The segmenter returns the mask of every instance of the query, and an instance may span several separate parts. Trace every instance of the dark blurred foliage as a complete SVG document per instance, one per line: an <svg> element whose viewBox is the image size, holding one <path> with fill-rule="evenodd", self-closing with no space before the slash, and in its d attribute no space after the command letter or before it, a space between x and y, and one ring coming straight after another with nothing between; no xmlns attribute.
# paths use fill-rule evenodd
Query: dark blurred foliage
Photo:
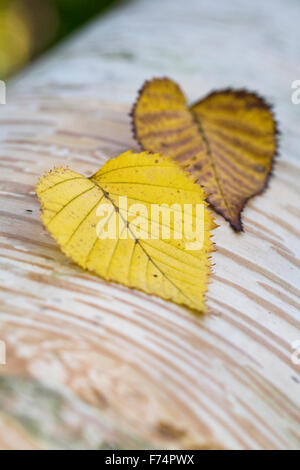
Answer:
<svg viewBox="0 0 300 470"><path fill-rule="evenodd" d="M102 12L110 5L117 2L117 0L0 0L0 79L7 78L29 62L39 54L58 42L87 21Z"/></svg>

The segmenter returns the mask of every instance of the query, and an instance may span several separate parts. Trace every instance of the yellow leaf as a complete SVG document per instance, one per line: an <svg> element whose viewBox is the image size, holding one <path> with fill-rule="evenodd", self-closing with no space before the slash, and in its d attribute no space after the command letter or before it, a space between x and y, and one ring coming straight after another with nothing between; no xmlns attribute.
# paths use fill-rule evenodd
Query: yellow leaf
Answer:
<svg viewBox="0 0 300 470"><path fill-rule="evenodd" d="M112 280L133 288L168 299L202 312L206 311L204 299L210 273L210 252L214 250L210 237L210 232L215 226L211 215L208 210L203 189L193 181L191 177L170 160L156 154L141 153L137 154L129 151L109 161L92 177L87 178L67 168L59 168L49 172L39 181L36 191L42 206L42 221L61 248L63 252L83 268L91 271L107 280ZM165 218L156 218L165 207L173 209L164 213ZM198 217L197 208L202 217Z"/></svg>
<svg viewBox="0 0 300 470"><path fill-rule="evenodd" d="M223 90L212 93L188 109L185 97L178 85L168 78L147 81L142 88L132 112L134 134L144 150L158 152L172 158L189 171L205 189L210 204L238 231L242 230L241 211L249 198L261 192L265 188L271 171L273 160L277 150L276 125L270 106L260 97L244 90Z"/></svg>

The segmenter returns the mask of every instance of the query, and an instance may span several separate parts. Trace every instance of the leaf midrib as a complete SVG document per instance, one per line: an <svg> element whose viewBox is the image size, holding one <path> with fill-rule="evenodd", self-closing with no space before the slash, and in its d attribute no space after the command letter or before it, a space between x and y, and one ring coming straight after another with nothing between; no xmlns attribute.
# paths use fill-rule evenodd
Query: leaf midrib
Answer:
<svg viewBox="0 0 300 470"><path fill-rule="evenodd" d="M206 152L210 161L214 174L217 185L220 193L224 201L227 211L228 209L229 215L233 218L234 216L231 210L224 193L219 178L217 170L217 168L210 145L208 137L207 137L201 121L196 113L191 109L189 109L194 121L195 122L202 137L206 148Z"/></svg>
<svg viewBox="0 0 300 470"><path fill-rule="evenodd" d="M130 231L134 240L140 247L145 254L148 259L153 265L162 275L166 279L175 287L182 296L186 298L194 305L197 310L198 308L197 304L174 283L159 267L153 260L144 247L140 241L135 235L130 227L130 225L126 219L122 215L118 207L110 197L109 192L104 190L100 184L98 180L93 179L93 176L89 178L96 186L98 186L103 193L105 198L111 203L117 213L119 213L122 218L124 223ZM107 181L106 184L110 184Z"/></svg>

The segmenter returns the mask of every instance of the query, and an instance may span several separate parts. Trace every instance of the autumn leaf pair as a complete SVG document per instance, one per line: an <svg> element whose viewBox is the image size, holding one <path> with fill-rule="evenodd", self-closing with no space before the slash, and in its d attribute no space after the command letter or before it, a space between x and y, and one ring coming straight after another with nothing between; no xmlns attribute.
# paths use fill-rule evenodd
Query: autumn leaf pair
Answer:
<svg viewBox="0 0 300 470"><path fill-rule="evenodd" d="M109 161L92 177L86 178L68 169L58 168L43 176L37 186L37 193L42 205L42 221L61 247L62 251L82 267L102 277L187 306L196 311L206 312L204 299L210 273L210 254L213 249L210 232L215 226L206 201L231 224L235 230L242 231L241 212L247 200L265 188L276 152L276 124L269 105L255 94L244 91L225 90L212 93L189 108L180 87L170 79L155 79L145 83L133 108L132 115L134 133L144 152L135 154L130 150ZM163 237L151 238L149 224L144 230L147 236L137 236L137 225L141 226L141 217L147 218L148 210L152 204L184 207L203 204L202 245L196 250L186 250L188 235L183 231L181 239L176 234L178 227L175 223L175 216L159 223L161 231L167 223L171 236L167 239ZM116 238L102 237L106 227L115 219L117 213L123 230ZM100 231L96 230L99 220L99 210L106 207L106 220ZM143 204L146 208L144 215L139 217L131 208L137 204ZM125 195L129 203L125 208L121 207L120 201Z"/></svg>

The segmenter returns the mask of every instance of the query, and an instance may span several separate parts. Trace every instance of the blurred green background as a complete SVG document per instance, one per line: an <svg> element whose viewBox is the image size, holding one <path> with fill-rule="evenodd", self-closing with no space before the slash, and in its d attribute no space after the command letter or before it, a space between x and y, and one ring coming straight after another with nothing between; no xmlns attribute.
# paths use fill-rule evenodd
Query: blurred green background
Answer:
<svg viewBox="0 0 300 470"><path fill-rule="evenodd" d="M5 79L15 73L36 57L41 53L57 43L89 20L97 15L102 13L111 5L117 3L117 0L0 0L0 79Z"/></svg>

